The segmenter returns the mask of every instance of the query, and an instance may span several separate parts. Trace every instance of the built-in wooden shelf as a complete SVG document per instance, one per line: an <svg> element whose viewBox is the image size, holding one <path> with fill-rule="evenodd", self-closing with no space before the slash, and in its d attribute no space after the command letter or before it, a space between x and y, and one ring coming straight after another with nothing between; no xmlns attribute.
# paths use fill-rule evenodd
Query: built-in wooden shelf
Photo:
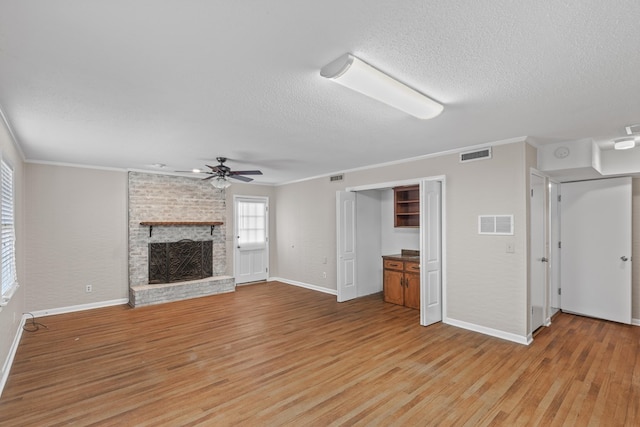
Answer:
<svg viewBox="0 0 640 427"><path fill-rule="evenodd" d="M394 189L394 227L419 227L420 220L419 210L420 212L419 187L417 184L412 186L396 187Z"/></svg>
<svg viewBox="0 0 640 427"><path fill-rule="evenodd" d="M211 236L215 226L223 225L223 222L217 221L146 221L144 222L140 222L140 225L145 226L149 226L149 237L153 236L152 235L152 231L154 226L211 226Z"/></svg>

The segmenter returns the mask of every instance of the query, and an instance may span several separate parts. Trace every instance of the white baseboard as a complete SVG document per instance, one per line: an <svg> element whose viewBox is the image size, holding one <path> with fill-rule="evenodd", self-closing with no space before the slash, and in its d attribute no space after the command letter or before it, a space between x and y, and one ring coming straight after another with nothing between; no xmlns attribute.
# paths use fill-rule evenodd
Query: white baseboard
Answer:
<svg viewBox="0 0 640 427"><path fill-rule="evenodd" d="M8 354L5 362L3 366L2 376L0 379L0 396L1 396L9 376L13 361L19 345L23 331L24 331L23 327L26 321L27 315L23 315L18 329Z"/></svg>
<svg viewBox="0 0 640 427"><path fill-rule="evenodd" d="M337 295L337 290L329 289L319 286L305 283L286 279L278 277L270 277L267 281L278 281L287 284L304 288L324 293L332 295Z"/></svg>
<svg viewBox="0 0 640 427"><path fill-rule="evenodd" d="M640 326L640 319L632 319L632 320L631 324L636 326Z"/></svg>
<svg viewBox="0 0 640 427"><path fill-rule="evenodd" d="M128 298L114 300L104 301L93 303L64 307L29 312L36 317L43 317L53 315L63 314L68 313L88 310L118 305L128 304L129 300Z"/></svg>
<svg viewBox="0 0 640 427"><path fill-rule="evenodd" d="M443 319L443 323L469 330L491 336L517 343L519 344L528 345L533 341L531 336L523 336L507 332L486 327L450 318Z"/></svg>

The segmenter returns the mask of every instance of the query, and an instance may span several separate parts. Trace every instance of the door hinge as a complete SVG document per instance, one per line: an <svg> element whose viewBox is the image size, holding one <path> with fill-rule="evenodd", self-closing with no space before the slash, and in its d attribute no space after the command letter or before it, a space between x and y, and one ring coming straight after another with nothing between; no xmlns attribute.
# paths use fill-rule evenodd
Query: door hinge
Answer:
<svg viewBox="0 0 640 427"><path fill-rule="evenodd" d="M561 195L559 195L557 196L558 202L561 202Z"/></svg>
<svg viewBox="0 0 640 427"><path fill-rule="evenodd" d="M533 197L533 189L529 190L531 191L531 197Z"/></svg>
<svg viewBox="0 0 640 427"><path fill-rule="evenodd" d="M561 241L559 241L558 244L558 248L561 249Z"/></svg>
<svg viewBox="0 0 640 427"><path fill-rule="evenodd" d="M268 273L268 267L266 267L265 270L266 273Z"/></svg>
<svg viewBox="0 0 640 427"><path fill-rule="evenodd" d="M558 295L561 295L561 288L558 288Z"/></svg>

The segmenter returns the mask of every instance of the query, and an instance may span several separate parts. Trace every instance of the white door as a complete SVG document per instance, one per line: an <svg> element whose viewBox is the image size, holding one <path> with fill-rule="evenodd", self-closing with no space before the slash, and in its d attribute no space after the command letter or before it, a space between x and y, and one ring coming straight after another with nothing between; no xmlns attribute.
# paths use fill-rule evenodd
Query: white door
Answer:
<svg viewBox="0 0 640 427"><path fill-rule="evenodd" d="M337 237L337 301L341 302L353 299L357 297L356 277L356 192L342 192L340 191L336 193Z"/></svg>
<svg viewBox="0 0 640 427"><path fill-rule="evenodd" d="M252 197L234 196L235 226L234 244L235 276L236 284L265 280L268 276L269 253L268 248L268 198L258 197Z"/></svg>
<svg viewBox="0 0 640 427"><path fill-rule="evenodd" d="M530 178L530 183L531 187L530 192L531 201L530 206L530 251L529 255L530 259L530 332L533 332L544 324L545 316L545 295L547 271L548 259L546 252L545 219L545 179L539 175L531 173Z"/></svg>
<svg viewBox="0 0 640 427"><path fill-rule="evenodd" d="M630 324L631 320L631 207L632 198L631 178L615 178L608 179L561 184L561 278L562 310L573 313Z"/></svg>
<svg viewBox="0 0 640 427"><path fill-rule="evenodd" d="M442 248L441 221L442 208L441 181L421 181L421 199L420 203L421 231L421 325L426 326L442 320Z"/></svg>

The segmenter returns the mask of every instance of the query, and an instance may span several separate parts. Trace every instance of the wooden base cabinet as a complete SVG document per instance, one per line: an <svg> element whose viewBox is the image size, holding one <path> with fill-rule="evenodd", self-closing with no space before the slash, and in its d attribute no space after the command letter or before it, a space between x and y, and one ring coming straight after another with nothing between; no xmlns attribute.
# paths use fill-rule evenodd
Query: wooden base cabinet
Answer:
<svg viewBox="0 0 640 427"><path fill-rule="evenodd" d="M384 262L383 277L384 301L395 304L403 305L410 308L416 309L420 309L420 266L418 262L393 260L385 259Z"/></svg>

